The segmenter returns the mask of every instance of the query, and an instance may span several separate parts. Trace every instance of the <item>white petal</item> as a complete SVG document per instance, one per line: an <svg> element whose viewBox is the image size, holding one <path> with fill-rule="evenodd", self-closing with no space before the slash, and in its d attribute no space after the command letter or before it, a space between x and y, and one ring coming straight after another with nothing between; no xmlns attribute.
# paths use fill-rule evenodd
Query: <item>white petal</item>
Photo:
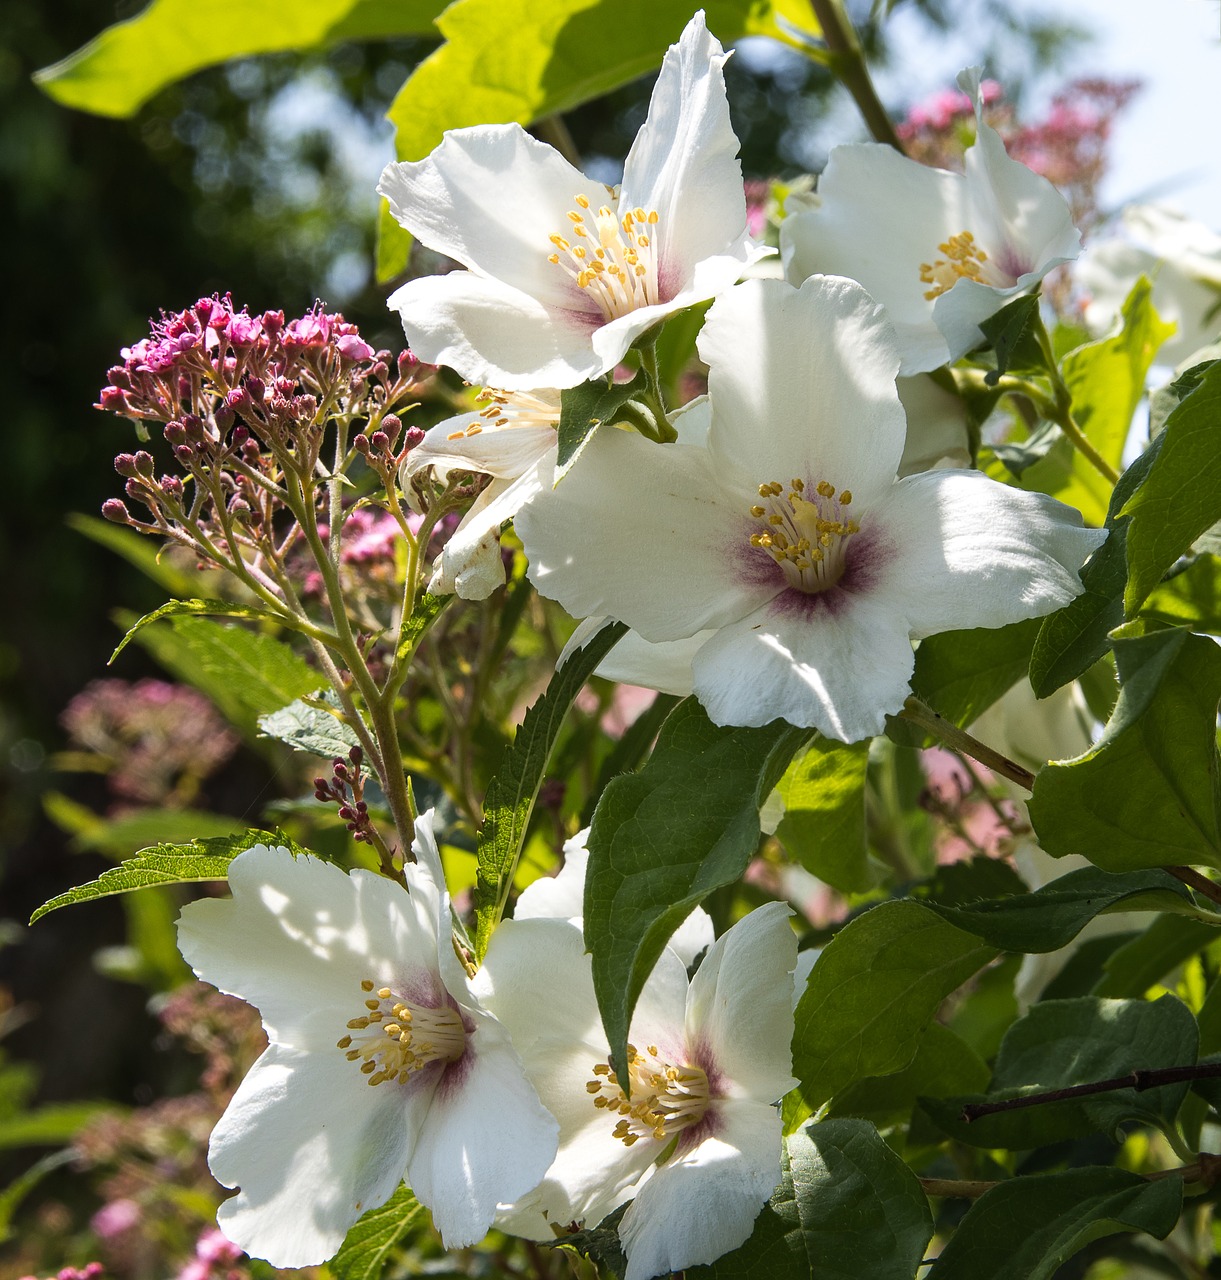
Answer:
<svg viewBox="0 0 1221 1280"><path fill-rule="evenodd" d="M446 1248L463 1247L480 1241L491 1225L498 1203L522 1196L538 1184L556 1154L559 1124L540 1102L505 1029L489 1014L478 1015L467 1056L449 1067L436 1090L408 1168L407 1179L418 1199L429 1207Z"/></svg>
<svg viewBox="0 0 1221 1280"><path fill-rule="evenodd" d="M423 440L409 453L404 465L406 481L419 472L431 466L438 481L443 482L451 471L487 474L497 478L512 479L519 476L556 444L555 426L507 426L499 428L489 423L479 411L449 417L426 432ZM476 435L465 435L471 425L482 428ZM556 420L560 416L557 403Z"/></svg>
<svg viewBox="0 0 1221 1280"><path fill-rule="evenodd" d="M948 630L999 626L1054 611L1082 592L1079 570L1085 559L1105 541L1106 531L1082 528L1081 513L1051 498L997 483L975 471L937 471L911 476L896 483L891 499L873 515L890 540L891 554L878 559L872 594L908 619L913 638Z"/></svg>
<svg viewBox="0 0 1221 1280"><path fill-rule="evenodd" d="M715 936L711 917L701 907L696 907L671 936L667 944L668 948L676 953L685 967L689 969L699 955L712 946Z"/></svg>
<svg viewBox="0 0 1221 1280"><path fill-rule="evenodd" d="M733 1096L747 1096L764 1103L773 1103L798 1084L791 1074L791 1042L793 1034L793 972L797 956L797 939L787 920L794 913L783 903L770 903L749 913L714 943L691 982L686 1009L686 1033L689 1046L699 1046L700 1055L716 1069L720 1090Z"/></svg>
<svg viewBox="0 0 1221 1280"><path fill-rule="evenodd" d="M698 342L699 354L708 363L712 423L707 444L725 489L741 493L747 505L757 501L758 484L777 481L786 486L794 476L812 485L824 480L855 495L854 500L865 505L892 483L903 449L906 421L894 384L899 362L890 325L878 304L855 283L840 278L812 277L796 289L781 281L751 280L735 288L712 304Z"/></svg>
<svg viewBox="0 0 1221 1280"><path fill-rule="evenodd" d="M896 385L907 416L907 435L898 474L905 475L931 469L936 466L970 467L971 459L965 404L960 397L945 389L928 376L918 375L911 378L899 378Z"/></svg>
<svg viewBox="0 0 1221 1280"><path fill-rule="evenodd" d="M589 181L554 149L530 136L518 124L478 126L447 131L442 143L423 161L390 163L383 172L377 191L387 198L395 218L425 244L485 276L492 277L553 307L587 309L580 290L561 269L546 260L553 249L549 236L569 232L568 213L577 194L590 187Z"/></svg>
<svg viewBox="0 0 1221 1280"><path fill-rule="evenodd" d="M899 712L908 693L914 658L905 620L892 608L881 605L870 595L835 590L820 597L788 592L741 623L724 629L704 645L694 660L695 693L715 723L758 726L780 717L795 725L816 728L828 736L850 743L883 732L886 714Z"/></svg>
<svg viewBox="0 0 1221 1280"><path fill-rule="evenodd" d="M1136 204L1127 206L1123 212L1123 224L1138 240L1146 245L1160 258L1173 263L1187 275L1221 286L1221 236L1206 226L1189 218L1180 211L1161 205Z"/></svg>
<svg viewBox="0 0 1221 1280"><path fill-rule="evenodd" d="M632 1016L629 1037L630 1042L639 1046L656 1045L660 1050L660 1056L672 1062L686 1061L687 1049L684 1024L688 985L685 962L672 948L666 947L663 951L641 990Z"/></svg>
<svg viewBox="0 0 1221 1280"><path fill-rule="evenodd" d="M217 1217L226 1235L250 1254L278 1267L298 1267L322 1263L337 1251L349 1228L364 1212L385 1202L402 1179L431 1090L391 1084L371 1087L342 1053L302 1053L273 1043L246 1076L212 1134L208 1159L213 1173L224 1186L241 1186L240 1193L222 1204Z"/></svg>
<svg viewBox="0 0 1221 1280"><path fill-rule="evenodd" d="M722 67L728 56L708 30L701 10L688 23L678 43L667 51L651 98L647 120L634 141L625 163L620 208L654 210L659 214L653 237L659 255L661 295L668 300L692 283L697 262L715 255L731 253L740 273L750 259L741 168L736 156L740 146L731 126ZM735 273L720 288L732 284Z"/></svg>
<svg viewBox="0 0 1221 1280"><path fill-rule="evenodd" d="M967 229L965 179L960 175L918 164L883 144L855 144L833 148L819 183L820 205L785 219L780 229L781 251L787 278L796 284L815 273L846 275L860 282L886 309L895 327L905 375L931 370L946 362L949 350L932 319L932 304L924 296L929 286L920 279L920 264L935 260L938 244Z"/></svg>
<svg viewBox="0 0 1221 1280"><path fill-rule="evenodd" d="M588 441L579 463L554 490L540 494L523 508L514 524L530 559L530 577L543 595L557 600L574 616L607 615L623 620L651 641L677 639L745 614L776 591L774 578L763 582L740 567L759 559L749 545L749 510L726 507L706 450L678 444L659 445L624 430L602 428Z"/></svg>
<svg viewBox="0 0 1221 1280"><path fill-rule="evenodd" d="M233 898L200 900L184 908L179 921L179 948L200 978L257 1006L271 1040L331 1053L348 1020L363 1012L364 994L358 985L365 977L394 985L436 973L436 927L402 888L381 876L358 870L349 875L332 865L306 855L295 859L287 850L256 846L235 857L228 872Z"/></svg>
<svg viewBox="0 0 1221 1280"><path fill-rule="evenodd" d="M470 382L503 390L570 387L606 372L603 363L591 348L591 335L602 319L583 312L550 308L534 297L499 281L462 270L445 275L421 277L400 287L387 299L390 309L398 311L411 349L421 360L449 365Z"/></svg>
<svg viewBox="0 0 1221 1280"><path fill-rule="evenodd" d="M696 654L706 640L716 632L703 629L690 638L654 643L647 642L634 631L627 632L598 667L597 674L620 683L642 686L681 697L688 696L693 690L692 664Z"/></svg>
<svg viewBox="0 0 1221 1280"><path fill-rule="evenodd" d="M585 844L589 829L585 828L563 845L564 863L555 876L544 876L533 882L521 893L514 908L513 920L540 918L579 920L583 915L583 904L586 870L589 856Z"/></svg>
<svg viewBox="0 0 1221 1280"><path fill-rule="evenodd" d="M717 1125L715 1134L657 1171L640 1190L621 1221L619 1231L629 1261L624 1280L643 1280L696 1265L710 1263L748 1240L758 1215L781 1179L782 1124L777 1110L756 1102L729 1100L716 1104Z"/></svg>

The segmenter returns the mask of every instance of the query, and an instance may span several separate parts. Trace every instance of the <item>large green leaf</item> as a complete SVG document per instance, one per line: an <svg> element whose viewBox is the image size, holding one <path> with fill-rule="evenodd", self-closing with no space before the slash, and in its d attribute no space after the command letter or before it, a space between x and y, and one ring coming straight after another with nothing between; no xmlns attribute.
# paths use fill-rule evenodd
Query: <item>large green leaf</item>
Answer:
<svg viewBox="0 0 1221 1280"><path fill-rule="evenodd" d="M278 711L299 698L315 693L324 682L321 674L276 637L204 617L182 616L170 618L166 624L139 630L136 641L174 675L209 696L229 721L251 739L256 738L258 717Z"/></svg>
<svg viewBox="0 0 1221 1280"><path fill-rule="evenodd" d="M1062 363L1062 377L1072 396L1072 411L1083 433L1102 457L1118 472L1132 418L1144 392L1145 377L1159 346L1174 329L1160 320L1150 300L1151 286L1142 276L1132 289L1122 308L1122 327L1119 333L1078 347L1068 353ZM1066 438L1022 475L1023 486L1042 490L1081 510L1088 523L1102 524L1110 503L1112 486Z"/></svg>
<svg viewBox="0 0 1221 1280"><path fill-rule="evenodd" d="M229 864L237 854L258 844L289 847L295 855L305 851L281 831L269 832L251 829L239 835L204 839L181 845L162 844L145 849L120 865L103 872L99 878L61 894L39 907L31 917L31 925L48 913L64 906L159 885L193 882L223 880L227 878Z"/></svg>
<svg viewBox="0 0 1221 1280"><path fill-rule="evenodd" d="M787 852L811 873L841 892L862 892L874 886L875 878L869 866L865 836L865 786L870 742L848 744L820 739L789 766L777 789L785 804L785 813L775 832Z"/></svg>
<svg viewBox="0 0 1221 1280"><path fill-rule="evenodd" d="M1221 557L1214 554L1201 554L1179 573L1161 583L1144 601L1140 612L1173 625L1188 626L1192 631L1221 635Z"/></svg>
<svg viewBox="0 0 1221 1280"><path fill-rule="evenodd" d="M598 379L561 391L561 415L557 430L556 484L567 473L599 425L611 422L625 403L647 387L647 379L641 371L631 381L619 383Z"/></svg>
<svg viewBox="0 0 1221 1280"><path fill-rule="evenodd" d="M911 1280L933 1233L929 1204L913 1171L891 1151L873 1126L861 1120L833 1119L809 1126L787 1138L782 1158L783 1179L758 1218L748 1242L710 1265L686 1269L687 1280L803 1280L814 1275L821 1280Z"/></svg>
<svg viewBox="0 0 1221 1280"><path fill-rule="evenodd" d="M1094 1133L1113 1134L1125 1121L1157 1125L1172 1121L1189 1089L1187 1082L1145 1090L1123 1089L982 1116L967 1123L960 1114L966 1104L995 1101L1129 1075L1133 1070L1195 1065L1198 1051L1198 1031L1192 1013L1175 997L1167 995L1155 1002L1092 998L1041 1001L1008 1029L1001 1045L989 1090L983 1095L922 1100L923 1109L952 1137L976 1147L1030 1149Z"/></svg>
<svg viewBox="0 0 1221 1280"><path fill-rule="evenodd" d="M1055 857L1078 852L1106 870L1120 872L1147 867L1196 863L1221 866L1216 710L1221 694L1221 654L1213 642L1178 629L1139 633L1139 623L1116 634L1113 642L1122 692L1103 734L1091 750L1072 762L1048 764L1037 776L1029 808L1040 845Z"/></svg>
<svg viewBox="0 0 1221 1280"><path fill-rule="evenodd" d="M1199 384L1166 419L1161 450L1146 479L1126 503L1122 513L1131 517L1127 540L1129 580L1124 602L1129 615L1139 607L1174 561L1207 529L1221 519L1221 362L1208 368Z"/></svg>
<svg viewBox="0 0 1221 1280"><path fill-rule="evenodd" d="M421 160L441 142L445 130L487 123L530 123L596 98L659 66L667 47L677 40L694 7L685 0L455 0L436 21L447 42L419 65L400 90L387 114L396 131L396 153L400 160ZM789 30L818 35L811 10L797 0L713 0L705 6L709 28L726 44L745 34L768 34L793 41L773 19L779 12ZM411 240L390 216L384 201L379 226L379 279L387 279L406 263L402 247ZM543 247L551 228L539 229ZM819 46L810 46L810 56L820 56Z"/></svg>
<svg viewBox="0 0 1221 1280"><path fill-rule="evenodd" d="M109 1103L99 1102L77 1102L73 1103L49 1104L0 1119L0 1151L32 1146L64 1145L72 1141L85 1124L103 1115L117 1113L120 1109Z"/></svg>
<svg viewBox="0 0 1221 1280"><path fill-rule="evenodd" d="M1178 913L1156 916L1144 931L1114 950L1105 962L1103 975L1090 993L1098 996L1118 998L1134 998L1142 996L1159 981L1191 956L1217 940L1216 924L1195 920L1184 920Z"/></svg>
<svg viewBox="0 0 1221 1280"><path fill-rule="evenodd" d="M475 953L482 959L497 921L503 913L534 804L553 748L568 711L589 676L627 629L623 623L613 623L600 630L589 642L575 652L554 676L546 691L528 711L487 790L477 852L477 875L474 893L476 918Z"/></svg>
<svg viewBox="0 0 1221 1280"><path fill-rule="evenodd" d="M892 901L871 909L845 926L825 948L813 970L796 1010L793 1046L794 1069L804 1103L813 1110L855 1081L903 1070L915 1057L922 1035L944 998L997 955L996 950L945 921L929 908L911 901Z"/></svg>
<svg viewBox="0 0 1221 1280"><path fill-rule="evenodd" d="M808 733L778 721L757 729L714 726L696 700L690 697L673 711L662 729L652 757L640 772L611 781L595 811L588 840L590 853L584 903L585 939L592 956L595 990L613 1056L624 1062L629 1022L640 990L674 930L710 891L739 879L759 844L759 809Z"/></svg>
<svg viewBox="0 0 1221 1280"><path fill-rule="evenodd" d="M379 1280L385 1273L394 1251L429 1223L428 1211L417 1202L408 1188L401 1184L384 1205L366 1212L349 1231L339 1251L327 1266L337 1280Z"/></svg>
<svg viewBox="0 0 1221 1280"><path fill-rule="evenodd" d="M258 717L258 726L261 734L283 742L297 750L322 757L346 757L353 746L359 746L359 740L355 732L343 719L337 696L329 689L310 700L298 699L274 713Z"/></svg>
<svg viewBox="0 0 1221 1280"><path fill-rule="evenodd" d="M154 539L97 517L74 513L67 517L66 522L73 530L126 560L174 597L189 598L206 594L209 575L186 567L175 557L161 555L163 544Z"/></svg>
<svg viewBox="0 0 1221 1280"><path fill-rule="evenodd" d="M45 92L64 105L106 116L129 117L161 89L200 69L240 57L288 50L316 48L346 39L435 34L433 22L443 6L441 0L297 0L289 6L274 0L218 0L203 6L188 0L153 0L141 13L111 26L70 56L36 73L35 79Z"/></svg>
<svg viewBox="0 0 1221 1280"><path fill-rule="evenodd" d="M1001 950L1040 954L1064 947L1098 914L1113 909L1159 911L1182 909L1185 913L1199 914L1186 887L1177 878L1156 869L1115 875L1090 866L1073 871L1032 892L955 907L929 900L925 905L959 928L976 935Z"/></svg>
<svg viewBox="0 0 1221 1280"><path fill-rule="evenodd" d="M113 662L138 632L145 627L162 619L183 616L206 617L230 617L248 620L265 620L285 624L284 616L268 609L216 599L192 599L172 600L139 618L128 630L110 657L109 662Z"/></svg>
<svg viewBox="0 0 1221 1280"><path fill-rule="evenodd" d="M984 1194L971 1208L936 1261L936 1280L1049 1280L1067 1259L1090 1242L1119 1231L1142 1231L1161 1240L1177 1223L1182 1207L1182 1179L1170 1178L1151 1182L1124 1170L1109 1168L1077 1168L1061 1172L1027 1175L1003 1183Z"/></svg>

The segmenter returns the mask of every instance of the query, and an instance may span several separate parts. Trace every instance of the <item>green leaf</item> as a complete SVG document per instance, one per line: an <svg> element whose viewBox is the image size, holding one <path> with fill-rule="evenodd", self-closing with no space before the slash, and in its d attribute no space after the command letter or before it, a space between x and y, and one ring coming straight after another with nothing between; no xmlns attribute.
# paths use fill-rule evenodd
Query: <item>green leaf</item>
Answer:
<svg viewBox="0 0 1221 1280"><path fill-rule="evenodd" d="M1122 474L1112 493L1106 519L1109 536L1080 572L1084 591L1067 605L1043 620L1031 655L1030 680L1037 697L1042 698L1085 673L1110 649L1109 633L1123 622L1122 596L1127 583L1126 537L1129 518L1119 514L1124 504L1147 475L1161 449L1163 439L1159 436Z"/></svg>
<svg viewBox="0 0 1221 1280"><path fill-rule="evenodd" d="M748 1242L710 1265L686 1269L687 1280L804 1280L815 1275L821 1280L911 1280L932 1236L933 1223L928 1202L914 1173L892 1152L872 1125L860 1120L834 1119L811 1125L785 1139L781 1182L757 1220Z"/></svg>
<svg viewBox="0 0 1221 1280"><path fill-rule="evenodd" d="M1149 399L1149 432L1151 439L1162 432L1170 415L1183 399L1198 387L1204 375L1221 355L1221 344L1211 344L1195 354L1195 362L1176 376L1171 382L1152 392Z"/></svg>
<svg viewBox="0 0 1221 1280"><path fill-rule="evenodd" d="M0 1192L0 1243L5 1243L13 1238L12 1218L23 1199L43 1178L56 1169L79 1160L79 1154L74 1148L51 1153L39 1160Z"/></svg>
<svg viewBox="0 0 1221 1280"><path fill-rule="evenodd" d="M1151 286L1143 276L1134 285L1122 308L1122 327L1119 333L1078 347L1066 354L1062 364L1062 377L1072 397L1072 409L1078 425L1095 449L1118 471L1132 418L1143 396L1146 375L1159 346L1174 328L1161 322L1150 300ZM1065 438L1040 462L1023 474L1023 486L1042 490L1081 510L1088 523L1101 524L1109 507L1112 486Z"/></svg>
<svg viewBox="0 0 1221 1280"><path fill-rule="evenodd" d="M1037 338L1040 300L1037 293L1020 296L979 324L988 345L995 350L996 368L985 375L985 382L990 386L996 385L1001 375L1014 370L1036 371L1045 369L1045 360Z"/></svg>
<svg viewBox="0 0 1221 1280"><path fill-rule="evenodd" d="M1221 633L1221 558L1213 554L1204 554L1197 557L1180 572L1162 582L1147 598L1140 609L1143 616L1150 616L1174 626L1186 626L1194 631L1216 635Z"/></svg>
<svg viewBox="0 0 1221 1280"><path fill-rule="evenodd" d="M1188 1092L1188 1082L1145 1090L1123 1089L983 1116L968 1123L960 1115L965 1104L996 1101L1128 1075L1135 1070L1194 1065L1198 1051L1198 1031L1192 1013L1174 996L1166 995L1156 1001L1086 998L1041 1001L1009 1028L1001 1044L990 1088L985 1095L921 1100L922 1107L947 1134L976 1147L1027 1150L1095 1133L1111 1135L1127 1121L1159 1126L1172 1120Z"/></svg>
<svg viewBox="0 0 1221 1280"><path fill-rule="evenodd" d="M201 617L180 616L167 619L167 624L140 631L136 640L163 666L180 679L208 695L226 717L249 738L256 737L258 716L278 711L297 699L316 692L323 682L320 673L274 636Z"/></svg>
<svg viewBox="0 0 1221 1280"><path fill-rule="evenodd" d="M355 732L345 723L337 695L331 690L323 690L320 695L308 700L298 699L280 710L260 717L257 723L262 735L281 741L296 750L326 758L347 757L351 748L360 746Z"/></svg>
<svg viewBox="0 0 1221 1280"><path fill-rule="evenodd" d="M1132 516L1127 539L1129 580L1123 604L1130 616L1146 598L1180 554L1221 517L1221 362L1209 368L1197 386L1166 419L1162 448L1145 481L1124 505L1123 514Z"/></svg>
<svg viewBox="0 0 1221 1280"><path fill-rule="evenodd" d="M1146 991L1195 953L1217 940L1216 926L1199 920L1185 920L1177 914L1165 914L1155 918L1144 932L1115 949L1105 962L1103 976L1091 993L1100 997L1133 998L1143 996Z"/></svg>
<svg viewBox="0 0 1221 1280"><path fill-rule="evenodd" d="M876 880L869 866L865 835L865 786L870 742L847 744L820 739L789 767L777 788L785 804L785 813L775 832L786 851L811 873L841 892L862 892L872 888Z"/></svg>
<svg viewBox="0 0 1221 1280"><path fill-rule="evenodd" d="M195 596L205 589L205 574L186 569L176 558L162 555L163 545L149 537L96 517L72 513L65 520L72 529L123 558L172 595L184 598Z"/></svg>
<svg viewBox="0 0 1221 1280"><path fill-rule="evenodd" d="M694 698L688 698L673 711L663 727L651 759L640 772L612 780L595 810L587 845L590 851L585 894L585 939L592 956L594 985L612 1054L625 1061L628 1027L638 994L673 931L711 890L738 880L759 843L759 808L808 734L778 720L760 728L715 727Z"/></svg>
<svg viewBox="0 0 1221 1280"><path fill-rule="evenodd" d="M1107 871L1122 872L1148 867L1194 863L1221 866L1216 711L1221 694L1221 654L1213 642L1177 629L1135 634L1140 624L1134 624L1113 640L1121 687L1118 702L1102 736L1089 752L1070 762L1049 764L1038 774L1028 809L1040 844L1053 857L1079 852Z"/></svg>
<svg viewBox="0 0 1221 1280"><path fill-rule="evenodd" d="M586 645L574 653L552 679L546 691L528 711L512 743L506 750L497 772L487 788L477 850L477 872L473 899L476 916L475 948L477 957L482 960L495 925L503 912L537 795L553 748L568 711L589 676L627 629L624 624L614 623L602 628Z"/></svg>
<svg viewBox="0 0 1221 1280"><path fill-rule="evenodd" d="M634 771L640 765L652 746L665 720L681 700L675 695L658 693L651 704L632 722L604 760L580 820L582 826L589 826L597 802L608 783L619 774Z"/></svg>
<svg viewBox="0 0 1221 1280"><path fill-rule="evenodd" d="M401 1183L389 1200L383 1205L368 1211L350 1229L339 1251L327 1266L337 1280L380 1280L395 1249L405 1243L407 1239L429 1223L428 1211L417 1202L408 1188Z"/></svg>
<svg viewBox="0 0 1221 1280"><path fill-rule="evenodd" d="M445 130L477 124L518 122L524 125L596 98L659 66L667 47L677 40L693 9L685 0L455 0L436 21L447 42L420 65L400 90L387 115L396 130L396 148L399 159L420 160L441 142ZM709 28L726 44L747 33L782 35L765 0L714 0L705 6ZM817 34L810 14L794 3L777 5L788 23L802 33Z"/></svg>
<svg viewBox="0 0 1221 1280"><path fill-rule="evenodd" d="M839 1092L829 1106L828 1116L857 1116L882 1128L906 1122L919 1098L978 1093L986 1090L991 1074L983 1058L956 1033L936 1022L931 1022L921 1036L915 1057L907 1067L890 1075L861 1079Z"/></svg>
<svg viewBox="0 0 1221 1280"><path fill-rule="evenodd" d="M710 1266L687 1269L690 1280L794 1280L815 1275L826 1280L910 1280L932 1235L932 1221L928 1203L914 1174L887 1146L872 1126L862 1121L839 1119L812 1125L786 1139L782 1161L783 1179L757 1220L749 1241Z"/></svg>
<svg viewBox="0 0 1221 1280"><path fill-rule="evenodd" d="M647 377L640 371L629 382L608 384L604 379L594 380L561 391L561 415L557 430L558 446L555 479L557 484L572 466L597 427L610 422L626 402L647 386Z"/></svg>
<svg viewBox="0 0 1221 1280"><path fill-rule="evenodd" d="M910 900L883 903L851 921L827 945L815 966L796 1010L792 1057L803 1101L814 1110L855 1081L900 1071L914 1059L923 1034L944 998L996 956L996 950L941 919L935 912Z"/></svg>
<svg viewBox="0 0 1221 1280"><path fill-rule="evenodd" d="M285 625L292 625L283 616L268 609L213 599L174 599L142 617L128 630L108 661L112 664L135 635L146 626L164 618L184 616L224 616L252 620L268 620Z"/></svg>
<svg viewBox="0 0 1221 1280"><path fill-rule="evenodd" d="M33 77L46 93L63 105L111 117L129 117L161 89L202 68L235 58L286 50L318 48L343 39L433 33L433 20L442 7L440 0L298 0L288 7L275 0L217 0L204 7L187 0L154 0L141 14L112 25L76 52Z"/></svg>
<svg viewBox="0 0 1221 1280"><path fill-rule="evenodd" d="M414 611L401 627L398 647L396 651L396 661L401 664L407 661L414 652L424 635L453 597L439 597L426 592L416 598Z"/></svg>
<svg viewBox="0 0 1221 1280"><path fill-rule="evenodd" d="M917 697L959 728L968 726L1024 676L1041 619L1028 619L1007 626L944 632L922 640L917 650L911 689ZM903 745L926 745L933 740L915 727L892 716L888 722L887 734Z"/></svg>
<svg viewBox="0 0 1221 1280"><path fill-rule="evenodd" d="M162 844L145 849L120 865L103 872L99 878L61 894L39 907L30 918L31 925L50 912L65 906L157 885L192 882L223 880L227 878L229 862L239 853L258 844L288 847L295 856L306 851L281 832L269 832L251 829L235 837L230 836L198 840L180 845Z"/></svg>
<svg viewBox="0 0 1221 1280"><path fill-rule="evenodd" d="M1049 1280L1074 1253L1093 1241L1119 1231L1142 1231L1161 1240L1175 1227L1182 1209L1182 1181L1176 1177L1151 1182L1117 1168L1080 1168L1060 1172L1028 1175L1012 1179L990 1190L973 1205L936 1261L936 1280Z"/></svg>
<svg viewBox="0 0 1221 1280"><path fill-rule="evenodd" d="M0 1150L9 1150L31 1146L50 1145L61 1146L72 1141L85 1124L105 1114L114 1114L121 1110L112 1104L100 1102L77 1102L42 1106L13 1117L0 1119Z"/></svg>
<svg viewBox="0 0 1221 1280"><path fill-rule="evenodd" d="M997 949L1027 953L1046 953L1066 946L1096 915L1112 909L1164 911L1181 904L1194 911L1190 895L1183 883L1163 871L1151 870L1114 875L1090 866L1071 872L1033 892L964 906L948 906L931 900L924 904L960 929L975 934Z"/></svg>

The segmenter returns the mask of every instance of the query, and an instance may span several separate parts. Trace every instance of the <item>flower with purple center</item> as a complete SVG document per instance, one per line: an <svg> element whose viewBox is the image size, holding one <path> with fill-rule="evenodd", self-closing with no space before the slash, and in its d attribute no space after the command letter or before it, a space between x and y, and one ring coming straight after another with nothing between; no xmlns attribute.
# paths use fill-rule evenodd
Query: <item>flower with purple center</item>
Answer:
<svg viewBox="0 0 1221 1280"><path fill-rule="evenodd" d="M673 689L676 672L719 724L761 725L779 717L849 742L882 732L886 715L902 709L914 664L911 640L946 630L998 626L1054 611L1082 592L1078 568L1107 535L1083 527L1080 513L1050 498L1002 485L973 470L937 470L896 478L905 438L904 412L894 385L899 353L884 311L852 280L813 276L798 290L780 281L750 281L715 302L698 341L709 368L710 421L705 442L658 444L626 431L600 429L563 483L532 498L515 519L536 586L577 617L608 616L625 622L649 644L661 643L668 684L654 684L647 659L625 679Z"/></svg>
<svg viewBox="0 0 1221 1280"><path fill-rule="evenodd" d="M1003 140L983 119L978 68L961 74L959 83L976 104L977 140L966 153L964 174L924 166L879 143L834 147L818 185L818 204L786 219L781 226L781 253L787 279L796 284L816 273L835 273L856 279L888 310L898 337L904 375L932 370L958 358L983 341L980 324L1014 297L1038 284L1051 269L1078 256L1081 241L1066 201L1047 180L1007 155Z"/></svg>
<svg viewBox="0 0 1221 1280"><path fill-rule="evenodd" d="M212 1133L208 1162L218 1182L241 1190L221 1206L217 1219L224 1233L248 1253L282 1267L301 1267L330 1259L361 1214L384 1203L405 1178L418 1200L430 1209L447 1248L477 1243L488 1230L498 1203L527 1193L545 1172L556 1151L556 1123L541 1105L503 1026L481 1005L452 944L450 910L428 813L418 819L413 847L420 861L404 867L408 889L366 870L344 871L316 859L260 845L239 854L230 865L231 900L204 900L185 907L179 925L179 949L201 978L258 1006L269 1042Z"/></svg>
<svg viewBox="0 0 1221 1280"><path fill-rule="evenodd" d="M712 1261L744 1242L781 1175L782 1120L774 1104L797 1083L791 1076L792 998L796 943L784 904L772 903L752 912L711 945L691 982L680 954L667 947L643 988L633 1015L625 1073L613 1066L595 1002L591 965L580 930L571 920L536 918L507 922L498 929L476 983L484 1004L507 1024L539 1095L561 1124L557 1158L536 1190L500 1211L498 1226L529 1238L553 1240L575 1222L592 1226L617 1206L632 1199L618 1229L628 1262L625 1280L640 1280Z"/></svg>
<svg viewBox="0 0 1221 1280"><path fill-rule="evenodd" d="M509 390L571 387L613 369L638 337L667 316L729 288L763 252L746 235L746 204L722 70L727 55L708 31L701 10L665 56L645 122L626 157L622 185L614 190L586 177L552 148L534 139L516 124L453 129L427 159L387 165L378 188L397 220L422 242L460 262L467 270L409 281L388 302L399 313L410 345L421 359L448 364L473 383Z"/></svg>

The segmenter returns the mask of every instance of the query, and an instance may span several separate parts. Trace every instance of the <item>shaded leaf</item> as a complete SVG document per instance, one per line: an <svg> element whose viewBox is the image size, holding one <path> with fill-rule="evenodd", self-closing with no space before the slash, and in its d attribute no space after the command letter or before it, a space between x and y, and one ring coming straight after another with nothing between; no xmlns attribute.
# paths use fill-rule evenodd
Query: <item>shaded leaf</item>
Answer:
<svg viewBox="0 0 1221 1280"><path fill-rule="evenodd" d="M178 599L170 601L142 617L128 630L108 661L112 663L136 634L146 626L164 618L183 616L215 616L239 618L249 620L267 620L291 626L291 622L279 614L267 609L215 599Z"/></svg>
<svg viewBox="0 0 1221 1280"><path fill-rule="evenodd" d="M481 959L507 901L518 857L550 755L569 709L589 676L627 629L623 623L612 623L602 628L555 673L546 691L529 709L486 792L477 851L477 875L473 899L476 916L475 954Z"/></svg>
<svg viewBox="0 0 1221 1280"><path fill-rule="evenodd" d="M296 750L326 758L347 757L351 748L360 746L358 736L341 718L343 714L338 698L332 690L324 690L310 700L298 699L273 714L260 716L257 723L262 735L281 741Z"/></svg>
<svg viewBox="0 0 1221 1280"><path fill-rule="evenodd" d="M639 371L629 382L619 383L594 380L561 391L561 415L557 431L558 450L555 471L555 484L559 482L571 467L596 428L604 423L609 423L626 402L647 386L647 377Z"/></svg>
<svg viewBox="0 0 1221 1280"><path fill-rule="evenodd" d="M595 810L588 840L589 859L584 902L585 939L592 956L594 985L612 1053L624 1061L629 1020L640 990L674 930L709 892L740 878L760 838L759 808L808 734L778 720L759 729L714 726L696 700L689 697L674 710L663 726L652 757L640 772L612 780Z"/></svg>
<svg viewBox="0 0 1221 1280"><path fill-rule="evenodd" d="M1045 360L1037 338L1040 300L1037 293L1019 296L979 324L988 345L995 351L996 368L985 375L985 382L990 386L996 385L1001 375L1013 370L1039 371L1045 369Z"/></svg>

